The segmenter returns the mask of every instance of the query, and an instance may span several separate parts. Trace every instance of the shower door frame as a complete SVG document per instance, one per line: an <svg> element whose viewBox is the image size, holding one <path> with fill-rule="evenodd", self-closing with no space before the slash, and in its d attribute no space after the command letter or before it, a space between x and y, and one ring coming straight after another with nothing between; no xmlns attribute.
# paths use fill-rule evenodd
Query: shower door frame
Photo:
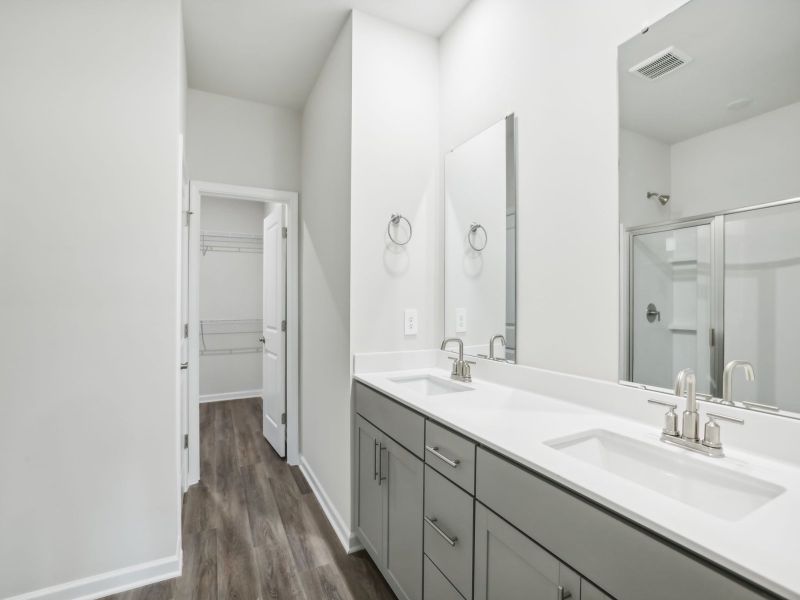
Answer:
<svg viewBox="0 0 800 600"><path fill-rule="evenodd" d="M622 380L626 383L632 383L648 389L672 393L672 390L633 381L634 347L633 349L634 315L632 309L634 288L633 283L634 273L633 264L634 240L635 236L673 231L694 227L709 225L710 247L710 264L709 329L710 359L709 370L713 384L710 394L697 394L704 397L721 397L721 386L724 363L724 214L681 218L653 225L644 225L625 228L623 234L624 251L622 268L623 272L622 314L626 329L623 333L624 339L621 346L624 350Z"/></svg>

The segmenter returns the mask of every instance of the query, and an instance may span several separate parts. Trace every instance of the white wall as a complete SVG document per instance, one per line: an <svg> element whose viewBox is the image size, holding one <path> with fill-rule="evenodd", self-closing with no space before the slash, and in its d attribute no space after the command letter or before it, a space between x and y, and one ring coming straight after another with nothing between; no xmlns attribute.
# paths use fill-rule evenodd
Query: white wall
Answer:
<svg viewBox="0 0 800 600"><path fill-rule="evenodd" d="M301 297L300 316L301 342L300 395L301 457L339 515L333 515L334 524L345 530L350 529L350 441L351 431L350 390L351 359L350 344L350 217L351 168L350 153L351 135L352 23L348 20L337 40L306 103L302 119L301 272Z"/></svg>
<svg viewBox="0 0 800 600"><path fill-rule="evenodd" d="M190 179L297 191L300 185L300 114L296 111L190 89L187 98L187 167Z"/></svg>
<svg viewBox="0 0 800 600"><path fill-rule="evenodd" d="M3 281L0 297L0 482L0 598L66 583L62 597L74 597L147 574L162 577L179 569L180 532L179 443L177 394L179 369L178 268L179 193L177 136L181 126L181 14L178 0L143 0L138 2L5 0L0 6L0 72L4 78L0 104L0 181L3 215L0 221L0 271ZM71 586L70 581L97 576L95 583ZM128 575L108 576L110 571L130 568ZM153 560L150 571L136 568Z"/></svg>
<svg viewBox="0 0 800 600"><path fill-rule="evenodd" d="M355 11L353 15L352 149L351 256L351 331L353 352L427 349L441 342L442 330L440 317L442 286L442 264L431 257L441 256L441 205L438 198L438 44L433 38ZM413 238L406 246L398 247L387 238L387 224L392 213L402 213L413 224ZM406 308L417 308L419 333L415 336L404 336L404 312Z"/></svg>
<svg viewBox="0 0 800 600"><path fill-rule="evenodd" d="M800 169L797 164L800 153L800 102L740 122L675 144L671 148L672 192L671 213L674 218L782 200L800 196Z"/></svg>
<svg viewBox="0 0 800 600"><path fill-rule="evenodd" d="M648 191L663 194L670 194L671 185L670 152L670 145L633 131L620 129L619 165L620 179L619 183L620 211L621 222L627 227L631 226L656 223L671 220L671 202L663 207L656 198L647 198Z"/></svg>
<svg viewBox="0 0 800 600"><path fill-rule="evenodd" d="M441 148L453 147L512 111L518 117L518 236L518 361L523 364L609 379L618 378L618 178L617 45L636 34L645 23L655 21L682 4L683 0L616 0L612 5L584 0L473 0L441 39Z"/></svg>
<svg viewBox="0 0 800 600"><path fill-rule="evenodd" d="M209 251L200 255L199 298L200 320L262 319L263 253L220 252ZM258 390L262 389L262 353L218 354L203 355L201 350L199 375L201 396ZM201 227L203 231L241 233L262 235L266 204L252 201L207 197L202 199L201 214ZM259 333L204 335L206 348L260 348ZM231 328L210 327L207 331L233 331ZM238 326L237 331L257 329Z"/></svg>

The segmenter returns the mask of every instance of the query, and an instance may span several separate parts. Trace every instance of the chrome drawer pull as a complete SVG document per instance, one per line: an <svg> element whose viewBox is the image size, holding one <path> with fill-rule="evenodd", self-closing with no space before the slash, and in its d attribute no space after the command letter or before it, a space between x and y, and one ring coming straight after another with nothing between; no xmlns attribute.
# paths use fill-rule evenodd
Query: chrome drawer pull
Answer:
<svg viewBox="0 0 800 600"><path fill-rule="evenodd" d="M451 547L455 546L458 539L457 537L451 537L446 534L441 528L436 525L438 519L425 516L424 520L429 526L433 528L435 532L439 534Z"/></svg>
<svg viewBox="0 0 800 600"><path fill-rule="evenodd" d="M425 448L426 450L453 468L457 468L460 463L460 459L451 459L442 454L438 451L438 447L434 447L426 445Z"/></svg>

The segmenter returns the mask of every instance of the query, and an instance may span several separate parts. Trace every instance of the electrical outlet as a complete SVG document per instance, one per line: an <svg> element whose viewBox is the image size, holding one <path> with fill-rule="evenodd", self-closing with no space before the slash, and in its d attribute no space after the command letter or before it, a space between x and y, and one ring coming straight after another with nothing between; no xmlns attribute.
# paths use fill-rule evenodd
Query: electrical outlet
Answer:
<svg viewBox="0 0 800 600"><path fill-rule="evenodd" d="M417 309L409 308L404 310L404 332L406 336L412 335L416 335L418 332L418 316Z"/></svg>
<svg viewBox="0 0 800 600"><path fill-rule="evenodd" d="M456 308L455 315L456 321L455 325L455 329L456 333L465 333L467 330L467 308Z"/></svg>

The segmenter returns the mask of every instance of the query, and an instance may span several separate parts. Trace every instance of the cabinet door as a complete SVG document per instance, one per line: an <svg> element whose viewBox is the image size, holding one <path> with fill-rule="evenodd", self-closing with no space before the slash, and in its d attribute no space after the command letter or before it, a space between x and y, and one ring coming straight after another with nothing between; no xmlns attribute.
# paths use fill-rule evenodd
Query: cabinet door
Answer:
<svg viewBox="0 0 800 600"><path fill-rule="evenodd" d="M388 437L384 437L383 459L379 463L383 478L383 491L385 495L385 574L390 584L400 600L422 600L423 540L423 499L424 463L419 459Z"/></svg>
<svg viewBox="0 0 800 600"><path fill-rule="evenodd" d="M379 566L383 567L383 492L379 472L379 458L382 436L378 430L362 418L356 416L356 443L357 471L358 475L357 486L357 531L359 538L370 555Z"/></svg>
<svg viewBox="0 0 800 600"><path fill-rule="evenodd" d="M552 555L479 503L476 503L474 600L557 600L569 598L575 600L581 596L579 586L575 589L562 580L562 570L569 572Z"/></svg>
<svg viewBox="0 0 800 600"><path fill-rule="evenodd" d="M581 582L581 600L613 600L610 596L606 594L587 580L583 579Z"/></svg>

